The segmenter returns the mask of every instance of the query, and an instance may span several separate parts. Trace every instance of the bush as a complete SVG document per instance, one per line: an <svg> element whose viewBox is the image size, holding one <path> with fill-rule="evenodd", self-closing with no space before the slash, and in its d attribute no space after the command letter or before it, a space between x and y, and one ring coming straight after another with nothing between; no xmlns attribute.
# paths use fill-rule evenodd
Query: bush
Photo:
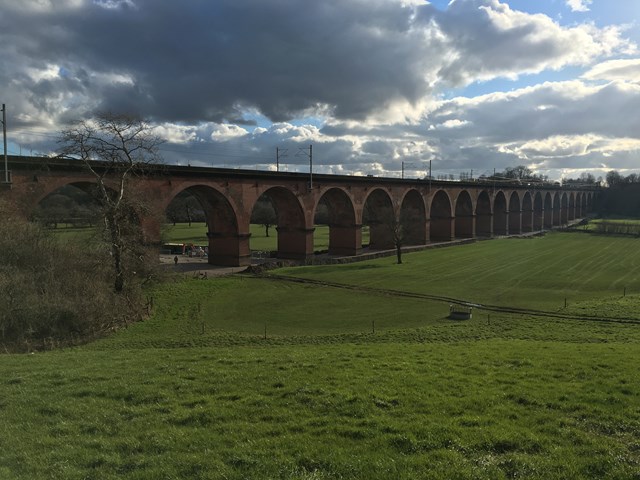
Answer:
<svg viewBox="0 0 640 480"><path fill-rule="evenodd" d="M0 310L0 344L5 351L23 351L80 342L116 328L128 322L141 318L144 305L140 282L131 282L127 291L118 294L113 291L109 254L104 245L97 242L62 242L42 226L29 222L22 218L6 203L0 203Z"/></svg>

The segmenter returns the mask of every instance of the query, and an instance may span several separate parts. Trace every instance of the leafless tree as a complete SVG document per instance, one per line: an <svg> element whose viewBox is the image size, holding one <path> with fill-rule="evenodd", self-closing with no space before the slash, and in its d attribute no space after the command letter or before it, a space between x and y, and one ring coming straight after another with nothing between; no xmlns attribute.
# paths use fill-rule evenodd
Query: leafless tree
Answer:
<svg viewBox="0 0 640 480"><path fill-rule="evenodd" d="M162 141L153 134L149 125L142 120L128 116L108 113L102 114L91 120L81 121L69 129L62 132L60 143L60 156L79 159L96 180L94 194L101 207L101 217L113 262L114 280L114 288L117 293L123 291L128 274L133 272L134 265L128 265L143 256L139 250L142 244L141 227L138 220L140 215L145 213L144 200L131 187L131 178L147 174L159 164L158 147Z"/></svg>

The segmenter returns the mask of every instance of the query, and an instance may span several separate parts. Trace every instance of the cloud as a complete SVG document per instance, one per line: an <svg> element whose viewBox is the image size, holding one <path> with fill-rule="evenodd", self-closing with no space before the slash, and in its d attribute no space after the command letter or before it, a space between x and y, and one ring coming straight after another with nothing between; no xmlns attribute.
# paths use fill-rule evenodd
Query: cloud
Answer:
<svg viewBox="0 0 640 480"><path fill-rule="evenodd" d="M168 141L163 147L170 161L204 165L275 168L275 146L290 149L283 168L304 170L308 159L295 153L313 143L315 168L326 173L399 175L403 161L414 175L424 174L428 160L433 161L434 171L453 172L473 169L477 172L528 162L550 171L559 171L562 163L595 165L606 157L612 165L637 153L635 125L640 124L639 59L609 60L637 54L635 44L625 38L623 27L578 23L563 26L546 15L523 13L498 0L453 0L444 11L419 0L325 0L321 2L245 0L159 2L152 0L78 0L23 2L0 0L0 38L2 42L0 80L9 103L14 142L47 151L55 146L50 139L32 132L61 130L65 124L103 110L141 115L155 123L157 133ZM544 84L471 98L442 99L451 89L501 78L512 79L575 65L587 69L580 80ZM588 7L589 2L571 2L575 8Z"/></svg>
<svg viewBox="0 0 640 480"><path fill-rule="evenodd" d="M603 62L596 65L582 75L582 78L590 80L621 81L636 82L640 82L640 58L634 58L632 59L619 59Z"/></svg>
<svg viewBox="0 0 640 480"><path fill-rule="evenodd" d="M592 2L592 0L566 0L567 5L572 11L577 12L585 12L590 11L589 6Z"/></svg>
<svg viewBox="0 0 640 480"><path fill-rule="evenodd" d="M322 2L242 0L159 2L151 0L68 0L53 7L51 2L5 2L0 22L3 68L0 77L26 118L35 123L41 118L33 112L44 110L56 120L89 115L98 110L129 111L163 122L231 122L244 118L245 111L256 110L274 122L313 114L360 121L389 122L416 121L432 92L500 76L509 77L590 62L599 57L634 49L616 27L598 28L587 23L564 28L546 16L521 13L496 0L456 0L443 12L427 3L386 0L326 0Z"/></svg>

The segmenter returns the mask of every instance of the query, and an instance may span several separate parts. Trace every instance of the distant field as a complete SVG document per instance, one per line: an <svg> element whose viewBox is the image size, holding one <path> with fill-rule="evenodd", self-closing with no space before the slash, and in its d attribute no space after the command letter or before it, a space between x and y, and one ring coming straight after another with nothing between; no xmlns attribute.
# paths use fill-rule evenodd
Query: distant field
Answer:
<svg viewBox="0 0 640 480"><path fill-rule="evenodd" d="M600 218L591 220L585 225L578 228L597 233L631 235L640 235L640 219L620 218Z"/></svg>
<svg viewBox="0 0 640 480"><path fill-rule="evenodd" d="M371 262L339 265L303 267L277 270L278 274L357 285L453 297L473 302L551 310L564 310L565 297L570 309L579 308L577 304L594 300L599 301L621 297L625 291L640 293L640 244L638 239L622 237L605 237L563 232L547 234L543 237L483 241L457 247L436 249L405 255L404 264L396 266L394 257L382 258ZM631 312L635 319L640 317L640 312ZM605 309L597 314L615 313Z"/></svg>
<svg viewBox="0 0 640 480"><path fill-rule="evenodd" d="M640 370L640 325L477 312L470 321L447 321L448 304L422 299L243 276L203 280L175 278L149 292L156 304L152 317L93 344L58 352L0 356L0 478L129 479L402 479L637 479L640 465ZM534 301L537 306L551 308L562 294L553 291L573 277L569 307L636 318L640 303L636 279L638 239L576 234L553 234L533 240L497 240L406 255L404 265L394 265L392 259L335 267L303 267L286 273L405 291L447 292L495 301L498 287L506 303ZM624 299L616 278L624 278L629 291Z"/></svg>
<svg viewBox="0 0 640 480"><path fill-rule="evenodd" d="M190 226L186 223L168 224L164 226L163 233L166 242L171 243L181 243L201 245L207 245L208 241L206 235L207 227L203 222L194 223ZM266 237L265 228L261 225L251 224L251 229L250 248L253 250L268 251L277 250L277 233L276 226L272 226L269 231L269 237ZM62 238L90 238L94 233L94 229L90 228L75 228L63 225L61 225L56 229L51 230ZM317 225L314 235L314 250L324 250L328 249L329 241L329 227L325 225ZM368 231L368 227L363 227L362 237L365 244L369 242Z"/></svg>

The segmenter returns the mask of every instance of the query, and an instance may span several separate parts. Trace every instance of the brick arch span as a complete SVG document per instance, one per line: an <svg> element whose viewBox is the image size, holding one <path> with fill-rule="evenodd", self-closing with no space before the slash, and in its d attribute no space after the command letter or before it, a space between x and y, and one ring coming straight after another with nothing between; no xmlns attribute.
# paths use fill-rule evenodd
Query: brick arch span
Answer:
<svg viewBox="0 0 640 480"><path fill-rule="evenodd" d="M534 215L533 202L531 192L527 191L523 194L522 203L522 219L521 230L523 233L527 233L533 231L533 219Z"/></svg>
<svg viewBox="0 0 640 480"><path fill-rule="evenodd" d="M455 207L454 232L455 238L473 238L475 233L474 210L473 202L471 196L467 190L462 190L459 193L455 201Z"/></svg>
<svg viewBox="0 0 640 480"><path fill-rule="evenodd" d="M506 194L502 191L498 191L495 195L493 205L493 231L495 235L508 235L508 211Z"/></svg>
<svg viewBox="0 0 640 480"><path fill-rule="evenodd" d="M568 197L566 193L562 193L560 197L560 224L565 226L568 222Z"/></svg>
<svg viewBox="0 0 640 480"><path fill-rule="evenodd" d="M539 191L534 193L533 200L533 230L538 231L543 229L544 221L544 203L542 194Z"/></svg>
<svg viewBox="0 0 640 480"><path fill-rule="evenodd" d="M582 193L578 191L575 197L575 212L576 218L582 218L583 214L582 207Z"/></svg>
<svg viewBox="0 0 640 480"><path fill-rule="evenodd" d="M357 223L353 199L342 188L332 187L325 190L321 195L314 208L314 216L320 203L326 205L329 217L329 246L328 253L331 255L357 255L361 250L362 239L361 234L361 224Z"/></svg>
<svg viewBox="0 0 640 480"><path fill-rule="evenodd" d="M559 226L561 223L561 198L559 192L555 192L553 196L553 226Z"/></svg>
<svg viewBox="0 0 640 480"><path fill-rule="evenodd" d="M489 194L485 189L478 194L478 197L476 203L476 235L484 237L491 237L493 233L492 211L491 204L491 199Z"/></svg>
<svg viewBox="0 0 640 480"><path fill-rule="evenodd" d="M369 191L363 203L362 218L362 224L368 224L369 228L369 249L389 249L394 248L392 225L396 220L396 212L393 205L392 197L385 189L379 188L375 188Z"/></svg>
<svg viewBox="0 0 640 480"><path fill-rule="evenodd" d="M434 194L431 200L429 209L430 227L430 241L452 241L454 234L454 219L452 213L452 205L451 200L446 190L437 190Z"/></svg>
<svg viewBox="0 0 640 480"><path fill-rule="evenodd" d="M514 190L509 196L508 213L508 234L520 234L522 231L522 214L520 197L517 191Z"/></svg>
<svg viewBox="0 0 640 480"><path fill-rule="evenodd" d="M568 205L568 213L567 217L568 221L574 220L576 217L575 198L575 194L576 193L572 192L571 193L568 198L569 198Z"/></svg>
<svg viewBox="0 0 640 480"><path fill-rule="evenodd" d="M546 192L544 199L543 211L544 211L543 225L545 229L549 229L553 227L553 201L552 196L550 192Z"/></svg>
<svg viewBox="0 0 640 480"><path fill-rule="evenodd" d="M399 214L400 220L405 229L404 234L403 243L407 245L422 245L426 244L428 240L427 233L426 210L424 199L418 190L414 189L409 189L405 194L401 201Z"/></svg>
<svg viewBox="0 0 640 480"><path fill-rule="evenodd" d="M212 186L194 183L190 185L180 185L174 189L160 200L160 207L164 212L173 199L182 192L187 192L197 199L204 211L207 225L207 233L209 252L209 264L234 266L239 264L244 265L250 263L249 239L250 235L248 223L242 230L238 213L238 209L226 195Z"/></svg>
<svg viewBox="0 0 640 480"><path fill-rule="evenodd" d="M269 197L276 211L278 239L277 244L277 257L285 259L306 259L309 252L313 252L313 235L314 229L307 221L304 207L297 195L286 187L274 186L257 193L254 201L246 205L249 218L255 204L260 196L265 195Z"/></svg>

